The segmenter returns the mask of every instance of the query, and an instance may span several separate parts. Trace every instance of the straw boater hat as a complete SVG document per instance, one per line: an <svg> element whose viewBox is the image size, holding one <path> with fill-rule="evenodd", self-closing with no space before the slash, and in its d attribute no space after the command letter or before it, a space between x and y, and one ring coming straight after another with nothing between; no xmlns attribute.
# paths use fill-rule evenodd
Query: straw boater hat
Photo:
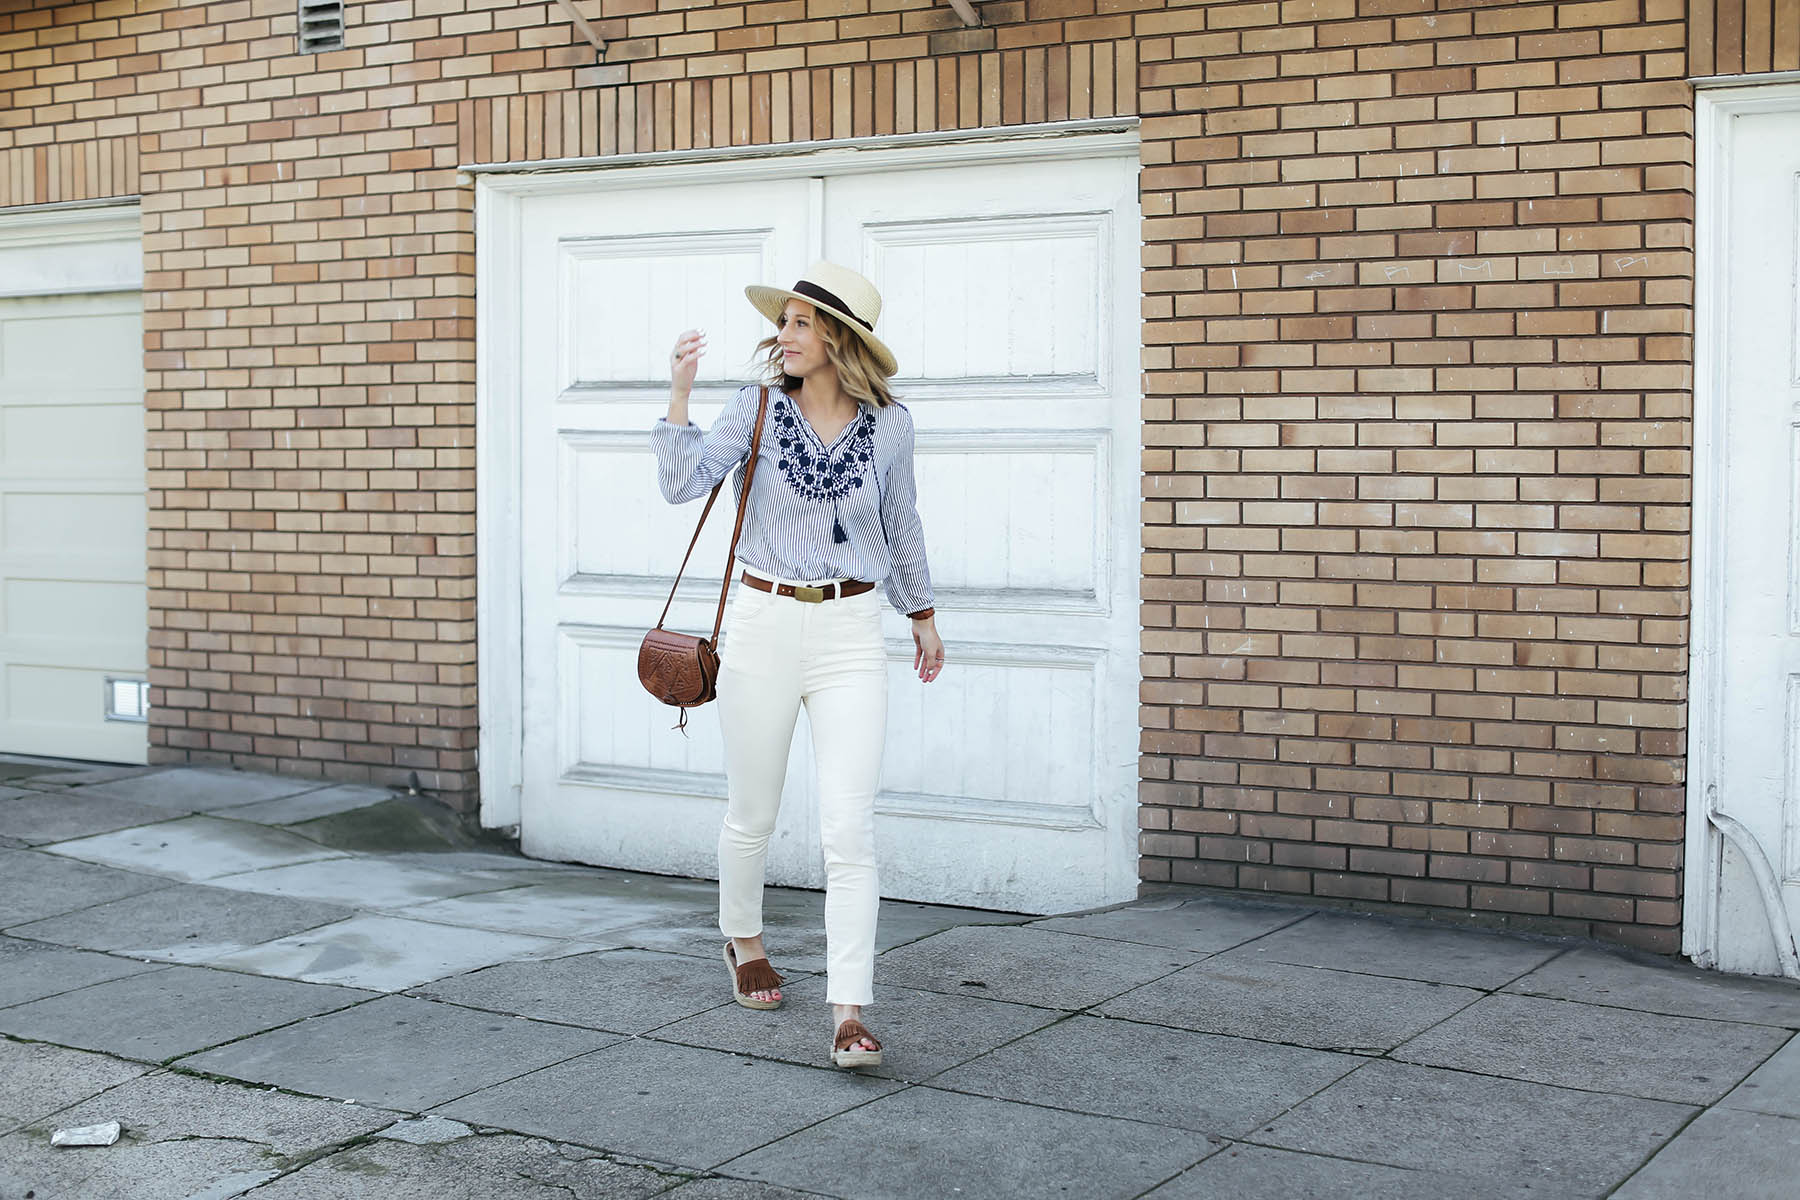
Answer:
<svg viewBox="0 0 1800 1200"><path fill-rule="evenodd" d="M751 303L772 323L776 323L788 299L798 298L837 317L867 344L884 373L891 376L897 371L897 361L891 351L874 333L874 324L881 310L881 297L872 283L862 275L834 263L822 260L813 264L790 289L756 285L746 286L745 293Z"/></svg>

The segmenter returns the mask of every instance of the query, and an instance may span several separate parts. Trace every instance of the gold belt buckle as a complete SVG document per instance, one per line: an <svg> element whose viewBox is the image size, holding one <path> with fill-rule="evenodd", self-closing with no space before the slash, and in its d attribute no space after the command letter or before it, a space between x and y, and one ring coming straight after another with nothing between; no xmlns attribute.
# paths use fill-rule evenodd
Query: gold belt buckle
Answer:
<svg viewBox="0 0 1800 1200"><path fill-rule="evenodd" d="M807 603L822 603L826 597L825 589L821 587L800 586L796 584L793 588L793 596L796 600Z"/></svg>

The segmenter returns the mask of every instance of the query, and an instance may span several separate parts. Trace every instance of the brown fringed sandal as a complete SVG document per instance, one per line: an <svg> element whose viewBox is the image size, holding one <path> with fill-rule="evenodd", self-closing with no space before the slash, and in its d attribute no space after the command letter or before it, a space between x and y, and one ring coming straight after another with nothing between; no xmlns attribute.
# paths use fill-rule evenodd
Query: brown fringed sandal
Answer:
<svg viewBox="0 0 1800 1200"><path fill-rule="evenodd" d="M736 961L733 944L728 940L724 945L723 957L732 978L734 997L738 1005L757 1010L772 1010L781 1007L782 1000L763 1000L755 998L751 992L780 989L784 981L766 958L757 959L739 966Z"/></svg>
<svg viewBox="0 0 1800 1200"><path fill-rule="evenodd" d="M837 1027L832 1054L833 1065L840 1068L850 1068L881 1065L882 1059L881 1044L859 1020L850 1017ZM875 1050L851 1050L851 1046L864 1038L875 1046Z"/></svg>

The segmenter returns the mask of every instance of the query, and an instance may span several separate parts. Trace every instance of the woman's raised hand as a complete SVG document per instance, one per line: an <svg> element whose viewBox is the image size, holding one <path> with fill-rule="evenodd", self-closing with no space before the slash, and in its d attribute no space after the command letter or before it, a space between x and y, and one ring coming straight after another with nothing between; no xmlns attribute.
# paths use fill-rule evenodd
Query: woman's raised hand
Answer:
<svg viewBox="0 0 1800 1200"><path fill-rule="evenodd" d="M685 399L695 380L699 360L705 349L705 335L703 331L689 330L682 333L675 344L671 356L672 392Z"/></svg>

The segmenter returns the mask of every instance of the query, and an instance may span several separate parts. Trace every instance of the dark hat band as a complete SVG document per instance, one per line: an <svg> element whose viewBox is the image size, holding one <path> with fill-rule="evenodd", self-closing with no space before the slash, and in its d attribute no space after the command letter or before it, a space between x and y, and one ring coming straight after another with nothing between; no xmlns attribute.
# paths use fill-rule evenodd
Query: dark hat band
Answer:
<svg viewBox="0 0 1800 1200"><path fill-rule="evenodd" d="M848 316L869 331L873 333L873 323L856 315L849 305L829 290L804 279L795 284L791 291L827 305Z"/></svg>

